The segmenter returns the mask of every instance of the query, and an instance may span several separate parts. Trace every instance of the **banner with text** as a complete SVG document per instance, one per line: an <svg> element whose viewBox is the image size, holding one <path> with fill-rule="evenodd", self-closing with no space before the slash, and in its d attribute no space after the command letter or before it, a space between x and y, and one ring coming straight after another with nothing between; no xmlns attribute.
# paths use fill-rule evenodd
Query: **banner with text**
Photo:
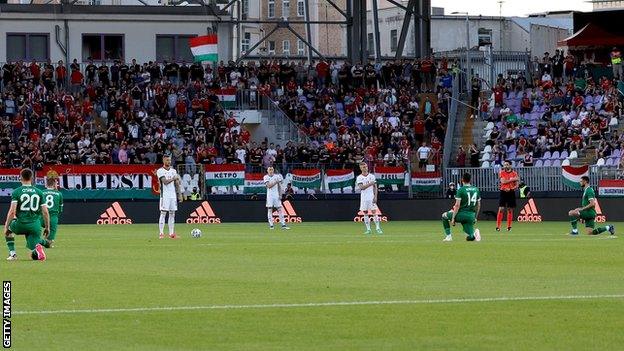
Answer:
<svg viewBox="0 0 624 351"><path fill-rule="evenodd" d="M378 185L404 185L405 181L405 169L402 167L384 167L380 166L375 168L375 177Z"/></svg>
<svg viewBox="0 0 624 351"><path fill-rule="evenodd" d="M411 178L412 182L412 190L415 192L435 192L441 190L442 180L441 174L438 172L412 172Z"/></svg>
<svg viewBox="0 0 624 351"><path fill-rule="evenodd" d="M241 164L228 164L214 165L205 165L205 178L207 186L243 186L245 183L245 165Z"/></svg>
<svg viewBox="0 0 624 351"><path fill-rule="evenodd" d="M624 180L599 180L599 188L598 195L606 197L624 197Z"/></svg>
<svg viewBox="0 0 624 351"><path fill-rule="evenodd" d="M266 186L263 179L264 175L263 173L245 173L245 181L244 194L257 194L266 193Z"/></svg>
<svg viewBox="0 0 624 351"><path fill-rule="evenodd" d="M292 177L292 186L303 189L303 188L312 189L319 189L321 182L321 173L320 169L293 169L291 173Z"/></svg>
<svg viewBox="0 0 624 351"><path fill-rule="evenodd" d="M59 188L65 199L155 199L159 193L159 183L155 174L160 165L46 165L40 174L44 175L51 171L55 171L59 177Z"/></svg>

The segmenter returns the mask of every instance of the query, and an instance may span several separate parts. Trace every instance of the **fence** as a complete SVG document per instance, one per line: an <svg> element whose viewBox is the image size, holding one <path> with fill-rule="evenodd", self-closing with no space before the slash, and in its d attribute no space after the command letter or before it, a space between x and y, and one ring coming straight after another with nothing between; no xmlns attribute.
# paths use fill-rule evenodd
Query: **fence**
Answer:
<svg viewBox="0 0 624 351"><path fill-rule="evenodd" d="M467 55L466 50L454 50L456 51L439 52L434 55L440 58L445 57L450 61L457 60L461 71L459 85L460 93L467 92L467 86L466 79L470 79L478 74L488 85L488 90L492 88L496 83L497 75L501 74L505 75L510 74L513 76L522 72L529 81L530 77L530 52L506 51L497 51L489 50L485 51L475 50L470 50ZM465 61L469 56L470 64Z"/></svg>
<svg viewBox="0 0 624 351"><path fill-rule="evenodd" d="M562 192L573 191L573 189L565 185L562 181L562 171L561 167L519 167L515 169L518 173L522 181L530 187L531 191L544 192ZM468 173L472 175L472 181L481 191L490 192L494 192L499 191L499 168L447 168L444 172L444 184L451 182L459 183L461 178L464 173ZM590 186L597 187L600 180L609 179L616 179L623 176L623 170L611 167L590 166Z"/></svg>

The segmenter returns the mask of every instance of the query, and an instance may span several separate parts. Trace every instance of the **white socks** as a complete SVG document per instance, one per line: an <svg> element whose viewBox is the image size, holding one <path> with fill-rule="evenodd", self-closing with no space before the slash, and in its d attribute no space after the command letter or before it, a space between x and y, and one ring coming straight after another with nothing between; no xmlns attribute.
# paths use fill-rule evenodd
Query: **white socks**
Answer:
<svg viewBox="0 0 624 351"><path fill-rule="evenodd" d="M159 234L163 234L164 230L166 215L167 212L163 211L160 212L159 225Z"/></svg>
<svg viewBox="0 0 624 351"><path fill-rule="evenodd" d="M175 221L175 211L169 211L168 223L169 235L171 235L175 233L174 229Z"/></svg>
<svg viewBox="0 0 624 351"><path fill-rule="evenodd" d="M364 222L366 229L366 230L370 231L371 227L370 229L370 218L368 214L364 214Z"/></svg>

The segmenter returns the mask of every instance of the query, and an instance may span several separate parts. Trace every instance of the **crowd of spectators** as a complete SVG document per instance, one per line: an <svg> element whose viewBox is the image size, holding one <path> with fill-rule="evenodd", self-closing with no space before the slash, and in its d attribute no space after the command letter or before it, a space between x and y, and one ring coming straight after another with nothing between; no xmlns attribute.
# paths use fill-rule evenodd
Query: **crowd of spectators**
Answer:
<svg viewBox="0 0 624 351"><path fill-rule="evenodd" d="M420 165L428 164L441 149L447 121L447 101L452 81L449 64L426 58L418 61L398 61L377 65L371 62L364 65L320 61L310 65L276 60L208 65L165 62L144 63L116 61L112 63L79 63L75 60L67 66L61 61L56 63L16 62L3 64L0 76L0 167L20 167L25 165L40 169L44 164L157 164L164 153L171 154L175 163L192 167L197 164L222 163L246 163L254 167L291 163L324 164L344 167L364 160L389 165L403 164L408 161L411 150L418 149ZM274 145L266 141L252 141L251 133L232 116L222 109L217 92L226 87L255 92L272 100L297 124L309 139L308 143L289 142L285 145Z"/></svg>
<svg viewBox="0 0 624 351"><path fill-rule="evenodd" d="M516 165L535 166L557 166L570 163L574 159L588 154L598 159L598 164L620 165L624 149L624 135L618 132L623 118L622 91L623 84L619 77L610 78L604 75L595 80L591 71L576 64L573 56L557 51L553 58L547 52L543 59L534 65L538 71L532 75L540 78L529 80L521 73L515 76L499 74L490 97L481 95L481 81L477 76L473 81L473 104L478 101L478 116L489 122L485 127L484 146L481 151L476 145L460 148L456 162L458 166L486 167L500 166L504 160L512 160ZM474 92L479 94L475 99Z"/></svg>

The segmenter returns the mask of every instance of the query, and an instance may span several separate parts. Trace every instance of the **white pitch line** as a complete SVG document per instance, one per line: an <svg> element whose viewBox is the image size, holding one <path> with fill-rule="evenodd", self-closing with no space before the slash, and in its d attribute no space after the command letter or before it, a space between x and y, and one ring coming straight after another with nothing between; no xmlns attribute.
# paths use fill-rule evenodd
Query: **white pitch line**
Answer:
<svg viewBox="0 0 624 351"><path fill-rule="evenodd" d="M613 294L609 295L572 295L550 296L503 297L477 298L426 299L422 300L355 301L329 302L291 303L235 305L221 305L187 306L151 307L127 308L93 309L57 310L27 311L14 311L13 314L20 315L74 314L120 313L140 312L177 311L212 310L266 309L304 308L346 306L402 305L433 304L464 303L498 302L515 301L535 301L558 300L614 299L619 299L624 298L624 294Z"/></svg>

